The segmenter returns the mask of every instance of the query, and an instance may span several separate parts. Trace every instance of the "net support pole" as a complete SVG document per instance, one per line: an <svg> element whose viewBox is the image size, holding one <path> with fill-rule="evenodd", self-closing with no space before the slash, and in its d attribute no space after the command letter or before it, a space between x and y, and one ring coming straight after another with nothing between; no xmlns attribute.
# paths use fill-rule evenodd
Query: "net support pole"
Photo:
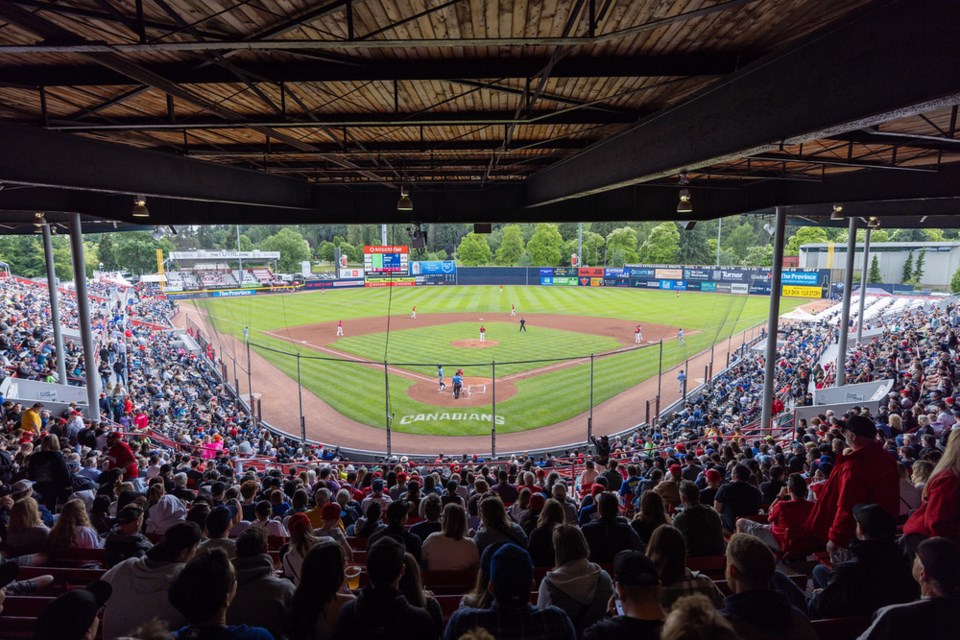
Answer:
<svg viewBox="0 0 960 640"><path fill-rule="evenodd" d="M306 442L305 427L305 419L303 409L302 384L301 367L301 355L297 352L297 371L298 393L299 416L301 435L301 441Z"/></svg>
<svg viewBox="0 0 960 640"><path fill-rule="evenodd" d="M861 344L864 321L864 313L865 299L868 277L868 270L870 245L872 229L868 226L865 232L865 236L862 266L860 293L858 308L856 341L858 345Z"/></svg>
<svg viewBox="0 0 960 640"><path fill-rule="evenodd" d="M81 338L84 357L86 382L86 389L89 417L91 421L97 422L101 420L99 401L99 374L93 365L95 359L89 299L87 289L83 240L80 215L75 213L70 215L70 238ZM67 380L63 379L60 384L67 384ZM57 356L62 357L63 353Z"/></svg>
<svg viewBox="0 0 960 640"><path fill-rule="evenodd" d="M257 427L257 418L254 409L254 401L252 387L252 368L251 364L252 360L251 355L251 349L249 335L249 327L244 327L244 334L246 346L248 387L248 403L254 427Z"/></svg>
<svg viewBox="0 0 960 640"><path fill-rule="evenodd" d="M594 367L595 355L591 352L590 359L589 404L589 410L587 424L587 441L590 442L593 436L593 419L594 397Z"/></svg>
<svg viewBox="0 0 960 640"><path fill-rule="evenodd" d="M761 436L770 429L773 401L775 369L777 350L777 342L779 315L779 309L782 291L781 286L784 249L785 221L786 217L783 207L777 207L775 224L773 264L771 278L771 290L766 334L767 338L765 357L765 372L763 384L761 419Z"/></svg>
<svg viewBox="0 0 960 640"><path fill-rule="evenodd" d="M491 457L496 457L496 386L496 366L495 361L491 361L492 389L492 413L491 436Z"/></svg>
<svg viewBox="0 0 960 640"><path fill-rule="evenodd" d="M389 380L388 367L388 362L384 360L385 397L385 415L386 437L386 448L388 456L392 455L392 438L390 412Z"/></svg>
<svg viewBox="0 0 960 640"><path fill-rule="evenodd" d="M662 383L662 374L663 352L663 339L661 338L659 342L659 349L658 372L658 377L657 398L661 397ZM659 418L659 412L658 415Z"/></svg>
<svg viewBox="0 0 960 640"><path fill-rule="evenodd" d="M54 338L54 345L57 356L57 371L60 384L67 384L66 361L61 327L59 294L55 271L51 232L49 224L42 225L44 253L51 311L51 319Z"/></svg>
<svg viewBox="0 0 960 640"><path fill-rule="evenodd" d="M848 337L853 280L853 276L856 242L856 218L852 216L849 219L848 232L847 251L844 278L844 284L839 331L838 352L837 358L835 388L845 385L845 365Z"/></svg>

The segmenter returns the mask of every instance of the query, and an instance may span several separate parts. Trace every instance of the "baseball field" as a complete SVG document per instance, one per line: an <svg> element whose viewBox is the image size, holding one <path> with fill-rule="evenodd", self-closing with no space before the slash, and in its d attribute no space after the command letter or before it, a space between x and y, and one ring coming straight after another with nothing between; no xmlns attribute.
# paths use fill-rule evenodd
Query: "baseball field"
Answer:
<svg viewBox="0 0 960 640"><path fill-rule="evenodd" d="M253 380L254 390L282 388L295 409L298 360L303 391L314 394L340 414L362 424L384 429L388 412L395 432L443 436L488 435L495 421L498 433L512 433L551 425L589 411L592 391L594 406L658 375L661 338L664 370L765 320L769 301L766 297L664 291L610 288L489 286L439 287L360 289L200 300L181 303L202 311L215 334L228 334L242 341L247 326L253 351L294 382L294 394L277 380ZM243 378L246 354L234 347L220 352L230 374L234 358ZM455 399L451 377L462 368L464 380L461 396ZM784 298L780 313L786 313L809 300ZM445 388L440 388L436 365L443 365ZM690 370L691 386L704 374ZM637 344L635 326L642 326L643 341ZM664 376L663 385L677 386L677 381ZM636 406L636 423L643 419L642 407ZM680 327L685 333L683 344L676 340ZM343 336L337 336L337 324L342 321ZM526 331L521 333L519 320L525 320Z"/></svg>

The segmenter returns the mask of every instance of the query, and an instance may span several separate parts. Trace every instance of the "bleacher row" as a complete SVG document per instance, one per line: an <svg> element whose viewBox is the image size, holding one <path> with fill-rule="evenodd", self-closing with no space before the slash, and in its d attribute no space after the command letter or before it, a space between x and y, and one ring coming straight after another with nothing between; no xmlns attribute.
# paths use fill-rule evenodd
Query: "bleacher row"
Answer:
<svg viewBox="0 0 960 640"><path fill-rule="evenodd" d="M101 579L106 570L106 557L104 549L73 549L49 554L44 566L20 567L20 579L28 579L51 574L55 580L40 596L7 596L0 614L0 640L20 640L32 637L36 620L45 607L64 591L81 587ZM445 624L460 606L463 596L473 588L477 578L477 570L451 570L447 571L422 571L423 587L432 592L439 603ZM811 622L821 640L852 640L869 626L869 619L864 617L818 619ZM726 556L688 558L686 567L711 579L725 596L731 593L725 578ZM367 542L365 538L347 537L353 553L352 565L361 567L360 582L361 588L369 585L365 567ZM286 539L272 536L268 540L270 556L279 575L281 549ZM539 584L550 568L537 566L531 592L531 604L536 604ZM808 574L793 572L790 577L800 588L807 588ZM613 576L613 566L606 565L602 567Z"/></svg>

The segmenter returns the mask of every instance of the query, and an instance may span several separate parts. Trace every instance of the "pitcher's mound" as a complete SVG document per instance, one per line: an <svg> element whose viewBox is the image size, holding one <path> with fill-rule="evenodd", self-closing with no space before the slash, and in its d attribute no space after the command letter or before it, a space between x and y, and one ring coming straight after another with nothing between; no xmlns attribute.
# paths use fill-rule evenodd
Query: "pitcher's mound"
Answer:
<svg viewBox="0 0 960 640"><path fill-rule="evenodd" d="M500 343L493 340L486 340L482 342L478 339L468 339L466 340L462 340L451 342L451 346L462 348L486 348L496 346Z"/></svg>
<svg viewBox="0 0 960 640"><path fill-rule="evenodd" d="M436 381L420 381L408 388L407 393L411 398L421 403L446 407L487 405L492 403L492 383L489 378L473 377L464 377L463 390L459 399L453 399L453 386L448 377L445 381L447 385L442 391L438 391L438 385ZM517 393L517 389L512 382L498 380L496 391L497 403L510 399Z"/></svg>

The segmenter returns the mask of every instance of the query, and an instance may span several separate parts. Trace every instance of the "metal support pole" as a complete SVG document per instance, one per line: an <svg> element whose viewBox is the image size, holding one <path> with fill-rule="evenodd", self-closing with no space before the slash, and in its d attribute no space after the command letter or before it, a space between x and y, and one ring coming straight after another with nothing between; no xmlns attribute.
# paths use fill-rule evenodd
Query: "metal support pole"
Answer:
<svg viewBox="0 0 960 640"><path fill-rule="evenodd" d="M659 342L659 354L658 373L658 377L657 398L659 399L661 395L662 389L662 373L663 351L663 339L661 338ZM659 416L659 403L657 415Z"/></svg>
<svg viewBox="0 0 960 640"><path fill-rule="evenodd" d="M491 361L492 387L492 408L491 443L491 457L496 457L496 384L495 361Z"/></svg>
<svg viewBox="0 0 960 640"><path fill-rule="evenodd" d="M578 224L578 249L577 253L578 263L576 266L580 267L583 263L582 252L582 240L583 224L582 222Z"/></svg>
<svg viewBox="0 0 960 640"><path fill-rule="evenodd" d="M716 266L720 267L720 260L721 252L720 245L722 225L722 218L718 218L717 246L716 262Z"/></svg>
<svg viewBox="0 0 960 640"><path fill-rule="evenodd" d="M661 400L660 395L657 395L655 402L655 423L659 424L660 410L660 402Z"/></svg>
<svg viewBox="0 0 960 640"><path fill-rule="evenodd" d="M765 372L763 384L761 419L761 436L765 431L769 432L773 403L775 368L777 353L777 342L779 314L779 308L782 292L781 287L786 213L782 207L776 207L776 228L774 236L774 251L770 300L767 327L767 340L765 356Z"/></svg>
<svg viewBox="0 0 960 640"><path fill-rule="evenodd" d="M240 255L241 244L240 243L240 232L239 225L236 225L236 237L237 243L238 261L239 283L239 288L243 288L243 269L242 258Z"/></svg>
<svg viewBox="0 0 960 640"><path fill-rule="evenodd" d="M85 272L85 261L81 223L79 214L70 214L70 237L81 339L83 349L89 419L97 423L101 420L99 402L99 374L94 366L95 358L91 319ZM67 384L67 380L63 379L60 383ZM62 358L64 354L58 354L58 358Z"/></svg>
<svg viewBox="0 0 960 640"><path fill-rule="evenodd" d="M587 441L590 442L593 436L593 416L594 394L594 365L595 355L591 352L590 359L590 373L589 396L589 410L587 426Z"/></svg>
<svg viewBox="0 0 960 640"><path fill-rule="evenodd" d="M385 414L386 436L386 447L388 456L392 455L392 435L391 430L390 407L389 384L388 363L384 360L385 393Z"/></svg>
<svg viewBox="0 0 960 640"><path fill-rule="evenodd" d="M67 376L65 363L66 359L65 355L61 325L59 302L59 296L55 271L51 232L48 224L43 224L42 229L45 260L51 311L51 317L54 339L54 345L57 356L57 367L59 384L67 384Z"/></svg>
<svg viewBox="0 0 960 640"><path fill-rule="evenodd" d="M645 423L650 424L650 399L646 400L645 413Z"/></svg>
<svg viewBox="0 0 960 640"><path fill-rule="evenodd" d="M684 378L682 392L682 399L684 402L686 401L688 385L689 377L689 359L686 359L684 365Z"/></svg>
<svg viewBox="0 0 960 640"><path fill-rule="evenodd" d="M302 387L301 366L301 355L297 352L297 370L298 392L299 414L301 433L301 439L304 443L306 439L305 430L305 419L303 409Z"/></svg>
<svg viewBox="0 0 960 640"><path fill-rule="evenodd" d="M857 326L857 344L859 345L862 340L862 334L864 322L864 313L865 299L868 277L868 269L871 235L872 229L868 226L866 230L865 235L861 278L860 295L858 307Z"/></svg>
<svg viewBox="0 0 960 640"><path fill-rule="evenodd" d="M249 335L249 327L244 327L244 334L246 346L248 383L248 402L254 427L257 427L257 420L254 411L254 403L252 387L252 382L251 349Z"/></svg>
<svg viewBox="0 0 960 640"><path fill-rule="evenodd" d="M845 365L848 337L853 276L856 242L856 217L849 217L846 268L844 276L844 289L843 293L841 317L839 329L839 338L835 386L839 387L845 385Z"/></svg>
<svg viewBox="0 0 960 640"><path fill-rule="evenodd" d="M241 394L240 390L238 376L237 367L237 363L235 355L231 356L233 363L233 374L235 385L235 390L238 396Z"/></svg>

